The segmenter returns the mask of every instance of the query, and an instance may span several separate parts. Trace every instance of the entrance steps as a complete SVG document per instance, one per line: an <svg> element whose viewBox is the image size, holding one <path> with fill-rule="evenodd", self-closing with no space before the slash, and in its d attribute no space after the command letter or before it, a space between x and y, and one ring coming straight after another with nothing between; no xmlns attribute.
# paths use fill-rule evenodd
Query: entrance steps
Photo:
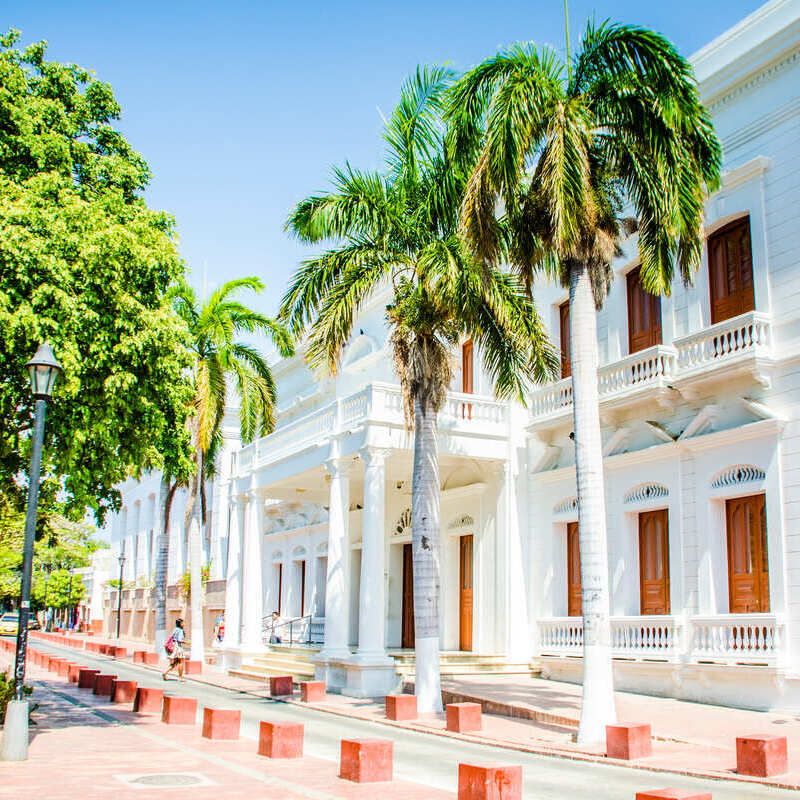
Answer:
<svg viewBox="0 0 800 800"><path fill-rule="evenodd" d="M440 673L442 678L467 675L524 675L530 677L537 677L541 674L539 667L528 663L507 663L503 655L490 655L464 651L441 651L440 656ZM413 649L389 650L389 655L394 658L399 675L403 681L409 680L413 682L415 675L415 654Z"/></svg>
<svg viewBox="0 0 800 800"><path fill-rule="evenodd" d="M291 675L295 683L314 679L315 666L310 659L319 651L318 647L303 645L278 645L272 644L268 652L245 662L240 667L229 670L229 675L256 680L266 681L269 677Z"/></svg>

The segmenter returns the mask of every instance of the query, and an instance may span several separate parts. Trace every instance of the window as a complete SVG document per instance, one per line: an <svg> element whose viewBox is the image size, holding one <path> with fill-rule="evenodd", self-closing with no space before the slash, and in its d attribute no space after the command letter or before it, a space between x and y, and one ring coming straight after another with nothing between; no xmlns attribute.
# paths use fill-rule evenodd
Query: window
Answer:
<svg viewBox="0 0 800 800"><path fill-rule="evenodd" d="M561 378L571 377L570 342L569 301L566 301L559 306L560 341L561 347Z"/></svg>
<svg viewBox="0 0 800 800"><path fill-rule="evenodd" d="M770 608L765 494L748 496L726 500L726 515L730 613L768 613Z"/></svg>
<svg viewBox="0 0 800 800"><path fill-rule="evenodd" d="M712 324L731 318L755 309L751 244L749 216L726 226L709 237L708 244L711 319Z"/></svg>
<svg viewBox="0 0 800 800"><path fill-rule="evenodd" d="M642 286L640 268L638 267L627 274L628 321L629 335L629 352L633 353L662 343L660 297L646 292Z"/></svg>
<svg viewBox="0 0 800 800"><path fill-rule="evenodd" d="M474 393L473 344L472 340L468 340L462 346L462 392L466 394ZM462 418L471 419L471 404L462 404Z"/></svg>
<svg viewBox="0 0 800 800"><path fill-rule="evenodd" d="M668 536L668 510L662 509L654 511L639 513L639 520L640 614L670 614L669 549Z"/></svg>

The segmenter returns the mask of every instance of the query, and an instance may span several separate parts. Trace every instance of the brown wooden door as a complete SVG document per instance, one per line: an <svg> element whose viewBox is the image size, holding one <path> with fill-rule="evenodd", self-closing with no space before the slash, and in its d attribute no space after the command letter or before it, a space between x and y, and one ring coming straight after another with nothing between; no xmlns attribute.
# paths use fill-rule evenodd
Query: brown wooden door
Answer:
<svg viewBox="0 0 800 800"><path fill-rule="evenodd" d="M300 592L301 596L300 611L300 616L305 616L305 597L306 575L306 560L300 562Z"/></svg>
<svg viewBox="0 0 800 800"><path fill-rule="evenodd" d="M282 611L282 563L277 564L277 580L278 598L277 609L280 615Z"/></svg>
<svg viewBox="0 0 800 800"><path fill-rule="evenodd" d="M582 616L582 588L580 566L580 551L579 530L577 522L570 522L567 526L567 566L568 616Z"/></svg>
<svg viewBox="0 0 800 800"><path fill-rule="evenodd" d="M472 651L473 641L473 534L460 537L460 571L459 583L460 589L459 606L460 632L459 649L463 651Z"/></svg>
<svg viewBox="0 0 800 800"><path fill-rule="evenodd" d="M670 614L668 511L664 509L639 514L640 602L642 615L657 614Z"/></svg>
<svg viewBox="0 0 800 800"><path fill-rule="evenodd" d="M413 552L411 543L405 543L403 547L402 603L401 648L415 648L415 630L413 584Z"/></svg>
<svg viewBox="0 0 800 800"><path fill-rule="evenodd" d="M630 354L658 344L662 342L660 297L646 292L642 286L640 269L638 267L627 274L629 345Z"/></svg>
<svg viewBox="0 0 800 800"><path fill-rule="evenodd" d="M755 309L749 217L730 224L711 236L708 243L711 321L716 323Z"/></svg>
<svg viewBox="0 0 800 800"><path fill-rule="evenodd" d="M570 323L569 310L569 300L559 306L560 341L561 347L561 378L571 377Z"/></svg>
<svg viewBox="0 0 800 800"><path fill-rule="evenodd" d="M762 494L732 499L726 501L726 515L730 613L765 613L770 611L770 604L765 496Z"/></svg>
<svg viewBox="0 0 800 800"><path fill-rule="evenodd" d="M462 392L468 394L474 393L474 371L473 344L472 340L469 340L462 345ZM472 404L462 404L462 417L471 419Z"/></svg>

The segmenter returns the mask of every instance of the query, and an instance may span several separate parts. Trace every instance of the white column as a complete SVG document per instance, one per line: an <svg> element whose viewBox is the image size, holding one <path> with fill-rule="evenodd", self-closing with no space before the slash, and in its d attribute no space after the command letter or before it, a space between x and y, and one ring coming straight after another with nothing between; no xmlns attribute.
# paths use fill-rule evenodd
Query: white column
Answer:
<svg viewBox="0 0 800 800"><path fill-rule="evenodd" d="M263 622L262 559L262 538L260 524L261 500L257 492L248 492L244 514L243 583L242 604L242 649L249 651L260 650L263 646L263 635L262 628Z"/></svg>
<svg viewBox="0 0 800 800"><path fill-rule="evenodd" d="M359 453L365 464L364 477L364 498L359 605L359 620L358 661L386 660L385 637L385 461L392 451L365 446Z"/></svg>
<svg viewBox="0 0 800 800"><path fill-rule="evenodd" d="M349 474L352 458L331 458L325 463L330 476L330 487L325 622L325 640L323 649L319 655L320 661L350 657L348 642L350 574L349 520L350 491Z"/></svg>
<svg viewBox="0 0 800 800"><path fill-rule="evenodd" d="M234 648L240 645L242 582L242 545L241 528L242 500L241 496L231 495L230 512L230 528L228 536L228 548L226 582L225 611L225 631L223 643L224 648Z"/></svg>

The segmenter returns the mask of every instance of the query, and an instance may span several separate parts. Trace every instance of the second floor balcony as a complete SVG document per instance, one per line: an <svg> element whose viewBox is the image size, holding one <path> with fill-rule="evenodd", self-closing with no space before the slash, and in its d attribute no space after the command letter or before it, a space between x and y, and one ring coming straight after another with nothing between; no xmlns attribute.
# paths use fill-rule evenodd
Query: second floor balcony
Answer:
<svg viewBox="0 0 800 800"><path fill-rule="evenodd" d="M689 398L697 385L721 379L738 372L749 374L756 382L766 385L768 381L765 371L772 359L772 341L769 317L759 312L751 311L673 340L672 345L656 345L628 355L621 359L601 366L598 371L598 394L601 410L633 405L642 400L668 402L671 393L677 391ZM542 387L530 395L530 420L536 427L548 427L566 422L572 415L572 377Z"/></svg>

